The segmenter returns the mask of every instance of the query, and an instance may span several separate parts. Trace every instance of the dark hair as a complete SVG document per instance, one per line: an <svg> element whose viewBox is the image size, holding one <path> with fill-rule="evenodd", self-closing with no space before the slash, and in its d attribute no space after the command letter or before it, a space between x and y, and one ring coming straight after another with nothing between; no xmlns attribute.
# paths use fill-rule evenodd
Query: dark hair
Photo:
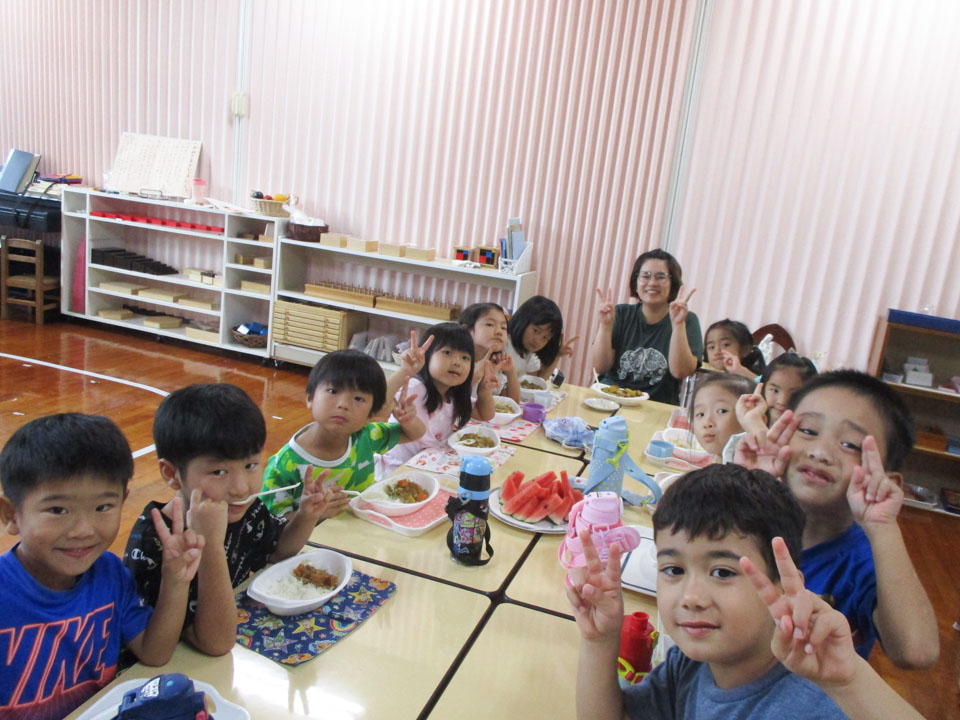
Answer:
<svg viewBox="0 0 960 720"><path fill-rule="evenodd" d="M742 366L759 375L764 371L765 363L761 352L754 342L752 335L749 329L744 323L727 318L713 323L709 326L704 334L704 341L703 360L708 362L708 355L706 346L708 334L714 330L725 330L730 333L740 349L740 354L739 358Z"/></svg>
<svg viewBox="0 0 960 720"><path fill-rule="evenodd" d="M860 371L851 369L841 369L817 375L807 381L791 395L788 408L795 411L804 398L817 390L834 387L844 389L871 401L875 410L882 419L886 434L886 456L884 460L884 466L887 471L895 471L899 469L915 442L914 429L910 411L901 397L883 381Z"/></svg>
<svg viewBox="0 0 960 720"><path fill-rule="evenodd" d="M189 462L198 457L208 455L224 460L241 460L262 451L266 436L265 420L259 408L242 388L226 383L197 384L178 389L166 397L159 406L153 423L153 434L158 458L170 461L183 475Z"/></svg>
<svg viewBox="0 0 960 720"><path fill-rule="evenodd" d="M472 330L478 321L492 311L496 311L502 314L506 319L506 313L502 306L496 303L490 302L484 303L474 303L459 313L459 323L465 327Z"/></svg>
<svg viewBox="0 0 960 720"><path fill-rule="evenodd" d="M461 428L470 420L472 411L472 400L471 396L474 367L474 346L472 337L467 329L458 323L448 322L435 325L427 329L420 338L421 345L430 335L435 338L426 351L424 365L418 374L426 389L425 409L429 413L436 411L446 399L453 403L455 424L457 429ZM470 366L468 376L464 382L448 389L446 398L440 396L428 369L433 354L445 347L465 352L470 356Z"/></svg>
<svg viewBox="0 0 960 720"><path fill-rule="evenodd" d="M556 358L560 351L563 328L563 319L560 309L554 301L542 295L536 295L525 301L517 310L510 319L508 323L508 333L514 349L522 358L528 354L523 345L523 336L527 328L531 325L538 325L549 324L552 332L551 338L543 348L536 353L543 367L549 366Z"/></svg>
<svg viewBox="0 0 960 720"><path fill-rule="evenodd" d="M693 426L694 409L696 402L696 397L703 388L710 385L719 385L737 397L744 394L749 394L753 392L756 386L752 381L739 375L723 372L714 373L698 373L688 413L689 421Z"/></svg>
<svg viewBox="0 0 960 720"><path fill-rule="evenodd" d="M662 260L667 263L671 284L668 296L668 302L675 300L682 285L682 268L674 256L663 250L658 248L646 252L637 257L631 271L629 282L631 297L640 299L637 290L637 281L643 264L649 260Z"/></svg>
<svg viewBox="0 0 960 720"><path fill-rule="evenodd" d="M765 562L767 575L775 582L780 578L771 545L772 538L779 536L783 538L795 564L800 567L805 513L787 486L763 470L750 470L735 464L716 464L690 472L676 480L664 493L653 516L654 538L659 531L678 533L684 530L691 540L701 537L717 541L732 533L739 533L754 539Z"/></svg>
<svg viewBox="0 0 960 720"><path fill-rule="evenodd" d="M814 363L809 358L803 357L794 352L787 352L773 359L765 368L762 375L761 380L765 387L774 372L779 370L792 369L799 375L802 383L817 375L818 371Z"/></svg>
<svg viewBox="0 0 960 720"><path fill-rule="evenodd" d="M63 413L41 417L27 423L14 432L0 452L0 480L4 494L15 508L19 508L27 495L43 483L90 476L120 484L125 492L134 467L131 451L127 440L116 424L106 417L76 413Z"/></svg>
<svg viewBox="0 0 960 720"><path fill-rule="evenodd" d="M374 358L359 350L347 349L334 351L323 356L311 370L306 387L307 398L312 398L317 388L322 385L329 385L336 391L347 388L372 395L371 414L378 412L384 405L386 398L386 379L382 368Z"/></svg>

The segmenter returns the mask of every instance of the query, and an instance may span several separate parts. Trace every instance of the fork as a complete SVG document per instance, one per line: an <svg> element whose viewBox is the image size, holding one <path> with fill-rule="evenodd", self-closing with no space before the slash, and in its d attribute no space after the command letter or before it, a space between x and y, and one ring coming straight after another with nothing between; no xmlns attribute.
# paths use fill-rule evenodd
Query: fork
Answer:
<svg viewBox="0 0 960 720"><path fill-rule="evenodd" d="M299 482L288 486L261 491L253 494L242 500L230 502L229 505L244 505L259 497L274 494L283 491L295 488L302 484Z"/></svg>

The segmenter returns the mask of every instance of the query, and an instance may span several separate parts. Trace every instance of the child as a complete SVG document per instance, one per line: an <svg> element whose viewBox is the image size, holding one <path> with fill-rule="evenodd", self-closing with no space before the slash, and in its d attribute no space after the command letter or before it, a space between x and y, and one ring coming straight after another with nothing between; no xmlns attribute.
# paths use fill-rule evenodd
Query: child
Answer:
<svg viewBox="0 0 960 720"><path fill-rule="evenodd" d="M509 320L506 350L511 357L519 375L536 375L546 379L551 377L562 356L572 356L576 337L564 344L563 339L563 319L559 308L554 301L539 295L530 298L522 304Z"/></svg>
<svg viewBox="0 0 960 720"><path fill-rule="evenodd" d="M419 439L425 428L417 417L412 402L404 395L402 404L394 410L397 423L373 422L372 417L381 410L387 397L387 383L382 369L373 358L358 350L341 350L324 355L312 369L306 387L306 403L314 421L298 431L268 462L263 478L263 490L288 486L303 481L314 467L327 468L336 482L330 485L331 495L324 517L330 517L345 507L350 497L340 489L362 491L374 482L374 454L388 451L399 443L406 443ZM297 509L301 491L299 487L267 496L263 500L272 513L282 516Z"/></svg>
<svg viewBox="0 0 960 720"><path fill-rule="evenodd" d="M473 339L475 351L475 369L473 382L475 388L483 377L487 355L496 370L497 381L494 394L507 396L520 403L520 388L518 376L512 355L504 351L508 336L508 322L502 306L492 303L477 303L469 306L459 314L459 323L468 329Z"/></svg>
<svg viewBox="0 0 960 720"><path fill-rule="evenodd" d="M133 463L128 443L116 425L105 417L67 413L38 418L15 431L0 453L0 475L4 497L0 497L0 518L9 533L20 536L20 542L0 557L0 647L0 717L13 719L64 717L114 678L121 648L126 645L145 665L162 665L169 661L177 644L187 601L188 586L199 564L204 539L178 521L170 534L158 515L153 515L163 560L155 610L144 606L131 576L116 556L106 551L116 538Z"/></svg>
<svg viewBox="0 0 960 720"><path fill-rule="evenodd" d="M186 620L182 622L183 637L199 651L216 656L230 651L235 643L237 619L234 589L267 563L280 561L297 553L307 540L326 504L327 492L320 481L306 480L299 510L287 518L274 517L255 494L260 488L260 457L266 434L264 419L258 407L243 390L228 383L186 386L166 396L156 412L153 431L161 476L177 494L170 503L150 502L133 527L125 550L124 563L132 573L143 598L151 605L157 604L161 573L166 573L160 551L157 529L147 521L158 509L164 522L175 527L186 517L187 526L205 538L206 547L190 589Z"/></svg>
<svg viewBox="0 0 960 720"><path fill-rule="evenodd" d="M753 380L764 371L764 362L762 354L753 341L753 337L745 324L728 318L714 323L709 327L704 337L704 350L703 359L716 369L739 375Z"/></svg>
<svg viewBox="0 0 960 720"><path fill-rule="evenodd" d="M799 556L804 514L789 492L769 474L726 465L713 465L683 476L665 492L653 517L658 566L657 605L663 627L677 644L643 681L621 692L616 671L623 611L619 546L612 546L605 566L585 531L581 536L587 563L568 594L581 637L577 685L577 717L594 720L630 718L760 718L797 716L827 718L864 717L920 717L855 655L841 617L803 589L802 579L790 559Z"/></svg>
<svg viewBox="0 0 960 720"><path fill-rule="evenodd" d="M472 338L466 328L455 323L442 323L428 328L424 333L419 349L423 353L413 358L405 358L400 370L390 380L396 384L401 378L408 382L408 397L426 431L419 440L394 448L382 456L377 476L385 476L424 449L444 446L451 434L465 425L473 417L484 420L492 419L494 412L494 403L488 382L482 380L479 386L476 408L471 400L471 388L474 371L474 348ZM415 354L416 343L412 343L410 353ZM405 375L415 368L416 372L412 377Z"/></svg>
<svg viewBox="0 0 960 720"><path fill-rule="evenodd" d="M695 389L690 412L690 422L697 439L703 449L720 457L731 436L742 431L735 411L739 397L753 392L753 383L745 378L728 373L712 373L704 376L698 383Z"/></svg>
<svg viewBox="0 0 960 720"><path fill-rule="evenodd" d="M765 368L761 380L763 387L763 398L767 408L766 417L769 425L775 422L788 407L791 395L796 390L805 382L817 374L817 368L810 359L788 352L777 357Z"/></svg>
<svg viewBox="0 0 960 720"><path fill-rule="evenodd" d="M855 370L838 370L813 377L791 396L790 407L766 434L746 436L737 449L737 462L750 467L762 467L783 479L807 514L801 568L811 591L829 596L851 624L856 651L866 659L877 637L893 663L904 668L927 668L935 663L939 653L938 630L932 607L909 558L896 520L904 498L898 470L913 444L913 429L908 409L899 396L880 380Z"/></svg>

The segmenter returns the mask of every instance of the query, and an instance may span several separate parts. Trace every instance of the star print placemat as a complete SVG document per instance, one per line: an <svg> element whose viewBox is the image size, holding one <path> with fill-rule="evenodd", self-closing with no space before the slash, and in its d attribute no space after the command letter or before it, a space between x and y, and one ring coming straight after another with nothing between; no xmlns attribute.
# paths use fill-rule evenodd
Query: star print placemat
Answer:
<svg viewBox="0 0 960 720"><path fill-rule="evenodd" d="M318 610L294 616L278 616L273 614L262 604L250 598L242 591L236 595L238 617L237 642L245 647L284 665L293 666L300 664L320 654L351 633L390 599L396 590L394 583L370 576L355 570L350 581L339 594Z"/></svg>
<svg viewBox="0 0 960 720"><path fill-rule="evenodd" d="M467 422L467 427L476 426L484 426L493 429L498 435L502 441L520 443L540 427L539 423L530 422L522 418L518 418L506 425L501 425L491 422L473 421Z"/></svg>

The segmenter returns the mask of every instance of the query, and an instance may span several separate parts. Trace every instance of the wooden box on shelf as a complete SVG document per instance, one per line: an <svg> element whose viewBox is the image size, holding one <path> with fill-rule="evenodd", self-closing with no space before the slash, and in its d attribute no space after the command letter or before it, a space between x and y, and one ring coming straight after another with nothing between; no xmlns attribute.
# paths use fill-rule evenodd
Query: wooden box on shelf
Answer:
<svg viewBox="0 0 960 720"><path fill-rule="evenodd" d="M372 292L366 291L361 288L350 288L321 284L309 284L305 285L304 293L309 296L368 307L374 307L375 301L375 296Z"/></svg>
<svg viewBox="0 0 960 720"><path fill-rule="evenodd" d="M135 313L131 310L127 308L106 308L98 311L98 316L102 318L114 320L121 320L130 318L135 316Z"/></svg>
<svg viewBox="0 0 960 720"><path fill-rule="evenodd" d="M432 248L421 248L407 245L405 251L405 258L429 262L435 261L436 254L436 250Z"/></svg>
<svg viewBox="0 0 960 720"><path fill-rule="evenodd" d="M328 352L346 347L353 334L367 328L368 318L362 312L341 310L308 304L277 300L274 305L272 330L275 341Z"/></svg>
<svg viewBox="0 0 960 720"><path fill-rule="evenodd" d="M359 252L364 252L373 253L377 252L379 246L379 242L375 240L369 240L351 236L348 236L345 245L346 249Z"/></svg>
<svg viewBox="0 0 960 720"><path fill-rule="evenodd" d="M98 286L101 290L130 295L137 295L140 291L145 290L147 286L133 283L117 281L108 281L106 282L100 282Z"/></svg>
<svg viewBox="0 0 960 720"><path fill-rule="evenodd" d="M173 303L187 295L184 293L174 292L158 288L148 288L140 290L138 293L138 297L163 301Z"/></svg>
<svg viewBox="0 0 960 720"><path fill-rule="evenodd" d="M220 343L220 336L219 331L216 331L187 325L185 328L185 332L186 336L193 339L202 340L207 342L216 343Z"/></svg>
<svg viewBox="0 0 960 720"><path fill-rule="evenodd" d="M260 294L269 295L270 293L270 284L247 280L242 280L240 289L244 291Z"/></svg>
<svg viewBox="0 0 960 720"><path fill-rule="evenodd" d="M218 307L215 302L187 296L178 299L177 304L193 308L214 311Z"/></svg>
<svg viewBox="0 0 960 720"><path fill-rule="evenodd" d="M257 268L264 269L272 269L272 258L268 256L264 257L257 257L253 258L253 266Z"/></svg>
<svg viewBox="0 0 960 720"><path fill-rule="evenodd" d="M173 316L161 315L147 317L144 321L144 326L159 329L170 329L179 328L182 323L182 318Z"/></svg>
<svg viewBox="0 0 960 720"><path fill-rule="evenodd" d="M401 244L393 244L381 242L377 251L379 254L394 257L404 257L405 255L406 246Z"/></svg>
<svg viewBox="0 0 960 720"><path fill-rule="evenodd" d="M345 248L347 243L347 236L337 233L326 233L321 235L319 243L321 246L337 248Z"/></svg>
<svg viewBox="0 0 960 720"><path fill-rule="evenodd" d="M452 305L436 302L411 300L378 296L375 305L378 309L444 320L455 320L459 313L459 306Z"/></svg>

